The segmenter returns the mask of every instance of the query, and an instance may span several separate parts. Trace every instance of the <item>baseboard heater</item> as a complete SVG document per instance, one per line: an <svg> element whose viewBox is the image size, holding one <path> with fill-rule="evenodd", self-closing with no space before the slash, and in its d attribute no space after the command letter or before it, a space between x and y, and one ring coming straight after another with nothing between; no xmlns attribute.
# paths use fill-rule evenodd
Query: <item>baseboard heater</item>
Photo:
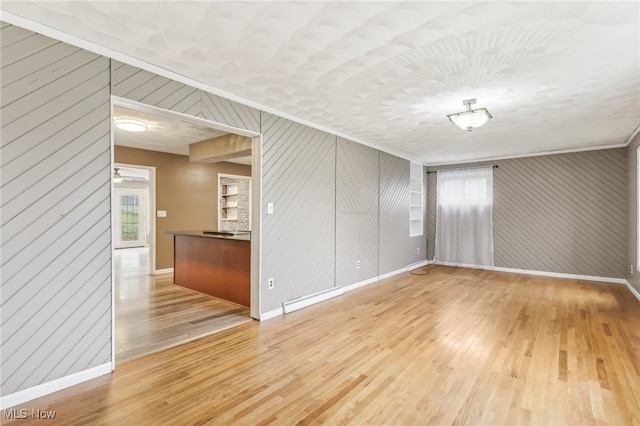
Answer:
<svg viewBox="0 0 640 426"><path fill-rule="evenodd" d="M341 286L340 287L336 287L320 292L288 301L282 303L283 313L286 314L303 308L329 299L341 295L345 292Z"/></svg>

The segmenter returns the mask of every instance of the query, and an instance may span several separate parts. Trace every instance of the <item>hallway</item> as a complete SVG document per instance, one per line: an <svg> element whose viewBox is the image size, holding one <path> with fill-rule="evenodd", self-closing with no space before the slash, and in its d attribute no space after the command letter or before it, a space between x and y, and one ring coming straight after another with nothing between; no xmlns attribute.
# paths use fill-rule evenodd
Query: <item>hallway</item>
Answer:
<svg viewBox="0 0 640 426"><path fill-rule="evenodd" d="M148 274L149 248L115 249L114 259L115 279L115 317L116 360L117 364L182 344L252 320L248 309L221 301L174 285L172 274L152 276Z"/></svg>

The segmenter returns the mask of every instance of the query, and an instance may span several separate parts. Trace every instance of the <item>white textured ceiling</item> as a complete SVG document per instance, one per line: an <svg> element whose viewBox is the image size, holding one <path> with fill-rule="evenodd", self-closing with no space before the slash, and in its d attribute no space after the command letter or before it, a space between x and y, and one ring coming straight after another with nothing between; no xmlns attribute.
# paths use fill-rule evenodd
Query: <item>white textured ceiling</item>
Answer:
<svg viewBox="0 0 640 426"><path fill-rule="evenodd" d="M543 1L535 2L257 2L91 1L61 2L1 1L0 9L196 80L250 101L417 159L432 164L624 144L640 122L640 2ZM470 133L461 130L448 121L445 115L463 110L462 99L478 98L477 107L486 107L494 117L487 125Z"/></svg>
<svg viewBox="0 0 640 426"><path fill-rule="evenodd" d="M129 118L141 120L147 123L148 127L147 131L141 132L131 132L114 127L114 144L123 146L182 155L189 155L189 144L221 136L228 133L193 123L178 119L119 106L114 106L114 118Z"/></svg>

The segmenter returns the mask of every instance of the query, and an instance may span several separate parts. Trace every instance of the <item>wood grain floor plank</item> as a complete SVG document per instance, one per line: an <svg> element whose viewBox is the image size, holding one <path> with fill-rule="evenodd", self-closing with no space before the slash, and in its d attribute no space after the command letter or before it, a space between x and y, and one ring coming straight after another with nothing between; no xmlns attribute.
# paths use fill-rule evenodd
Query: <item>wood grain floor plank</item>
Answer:
<svg viewBox="0 0 640 426"><path fill-rule="evenodd" d="M99 378L17 408L49 408L58 412L52 424L186 424L278 425L399 424L485 424L489 425L576 424L640 425L640 304L624 286L430 265L425 276L402 274L285 316L260 323L250 322L173 348L119 364L113 375ZM18 424L38 423L35 419L25 419ZM161 312L169 312L163 299Z"/></svg>

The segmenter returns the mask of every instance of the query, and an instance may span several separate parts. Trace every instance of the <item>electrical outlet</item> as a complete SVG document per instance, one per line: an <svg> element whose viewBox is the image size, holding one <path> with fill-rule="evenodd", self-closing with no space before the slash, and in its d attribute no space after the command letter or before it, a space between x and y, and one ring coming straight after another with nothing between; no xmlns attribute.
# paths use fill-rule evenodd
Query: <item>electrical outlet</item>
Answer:
<svg viewBox="0 0 640 426"><path fill-rule="evenodd" d="M361 264L360 260L357 260L356 264L356 268L359 269L360 269Z"/></svg>
<svg viewBox="0 0 640 426"><path fill-rule="evenodd" d="M419 254L420 254L420 249L418 246L416 253Z"/></svg>
<svg viewBox="0 0 640 426"><path fill-rule="evenodd" d="M630 274L633 274L633 265L630 265Z"/></svg>
<svg viewBox="0 0 640 426"><path fill-rule="evenodd" d="M273 289L274 287L274 278L269 278L268 281L268 289Z"/></svg>

